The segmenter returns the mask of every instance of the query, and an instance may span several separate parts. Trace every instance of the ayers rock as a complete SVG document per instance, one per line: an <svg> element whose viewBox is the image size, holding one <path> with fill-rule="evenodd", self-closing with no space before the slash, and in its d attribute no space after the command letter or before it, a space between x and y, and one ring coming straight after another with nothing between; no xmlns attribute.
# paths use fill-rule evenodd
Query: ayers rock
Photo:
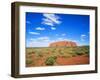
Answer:
<svg viewBox="0 0 100 80"><path fill-rule="evenodd" d="M74 42L70 41L57 41L59 42L54 42L49 45L51 47L74 47L78 45Z"/></svg>

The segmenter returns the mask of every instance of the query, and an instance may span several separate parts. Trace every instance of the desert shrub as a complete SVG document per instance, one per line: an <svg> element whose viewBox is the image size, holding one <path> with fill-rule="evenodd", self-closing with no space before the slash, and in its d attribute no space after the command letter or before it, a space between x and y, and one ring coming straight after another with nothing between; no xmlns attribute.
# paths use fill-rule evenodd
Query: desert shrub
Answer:
<svg viewBox="0 0 100 80"><path fill-rule="evenodd" d="M60 57L65 58L70 58L72 56L67 55L63 55Z"/></svg>
<svg viewBox="0 0 100 80"><path fill-rule="evenodd" d="M32 64L33 62L31 59L27 59L26 62L26 64Z"/></svg>
<svg viewBox="0 0 100 80"><path fill-rule="evenodd" d="M48 57L45 62L46 65L54 65L56 58L56 56L50 56L52 57Z"/></svg>
<svg viewBox="0 0 100 80"><path fill-rule="evenodd" d="M39 57L43 57L43 55L42 54L38 54Z"/></svg>
<svg viewBox="0 0 100 80"><path fill-rule="evenodd" d="M39 51L36 51L35 54L37 57L43 57L43 53Z"/></svg>
<svg viewBox="0 0 100 80"><path fill-rule="evenodd" d="M54 53L55 51L55 49L54 49L50 52Z"/></svg>
<svg viewBox="0 0 100 80"><path fill-rule="evenodd" d="M77 52L76 54L73 50L73 52L68 53L71 54L72 58L73 57L77 56Z"/></svg>
<svg viewBox="0 0 100 80"><path fill-rule="evenodd" d="M79 55L83 55L84 53L84 51L82 47L77 47L73 49L72 52L73 57L74 56Z"/></svg>
<svg viewBox="0 0 100 80"><path fill-rule="evenodd" d="M64 51L62 51L58 52L62 55L64 54Z"/></svg>
<svg viewBox="0 0 100 80"><path fill-rule="evenodd" d="M26 55L27 58L32 58L33 55Z"/></svg>
<svg viewBox="0 0 100 80"><path fill-rule="evenodd" d="M76 52L77 55L84 55L80 52Z"/></svg>
<svg viewBox="0 0 100 80"><path fill-rule="evenodd" d="M78 56L77 55L75 52L75 50L72 50L67 53L68 54L72 57Z"/></svg>
<svg viewBox="0 0 100 80"><path fill-rule="evenodd" d="M78 55L83 55L83 52L81 51L75 51L75 54Z"/></svg>
<svg viewBox="0 0 100 80"><path fill-rule="evenodd" d="M83 50L85 54L89 54L89 49L90 48L86 47L84 48L83 49Z"/></svg>
<svg viewBox="0 0 100 80"><path fill-rule="evenodd" d="M30 52L28 54L30 55L34 54L34 51Z"/></svg>
<svg viewBox="0 0 100 80"><path fill-rule="evenodd" d="M58 57L56 56L50 56L55 59Z"/></svg>
<svg viewBox="0 0 100 80"><path fill-rule="evenodd" d="M76 57L78 55L76 54L72 54L72 57Z"/></svg>

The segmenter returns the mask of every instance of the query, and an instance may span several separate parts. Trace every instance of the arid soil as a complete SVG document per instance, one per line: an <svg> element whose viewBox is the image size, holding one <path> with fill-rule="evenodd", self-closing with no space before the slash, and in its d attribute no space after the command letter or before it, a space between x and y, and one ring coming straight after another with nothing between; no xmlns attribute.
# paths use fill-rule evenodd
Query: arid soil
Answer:
<svg viewBox="0 0 100 80"><path fill-rule="evenodd" d="M84 46L80 47L52 47L44 48L46 47L42 48L27 48L26 51L26 67L32 67L47 66L54 66L69 65L76 65L89 64L89 47L87 46Z"/></svg>
<svg viewBox="0 0 100 80"><path fill-rule="evenodd" d="M79 56L68 58L61 57L59 56L57 57L55 65L78 65L82 64L80 65L85 64L89 64L89 57L85 55L81 55L83 56ZM37 59L38 60L34 62L37 63L35 65L33 64L28 65L27 67L40 66L47 66L45 65L46 57L41 57L43 58ZM33 62L35 58L35 57L33 54Z"/></svg>
<svg viewBox="0 0 100 80"><path fill-rule="evenodd" d="M84 64L89 64L89 57L84 55L80 56L78 56L70 58L67 59L62 57L58 57L56 61L58 63L56 64L63 65L71 65Z"/></svg>

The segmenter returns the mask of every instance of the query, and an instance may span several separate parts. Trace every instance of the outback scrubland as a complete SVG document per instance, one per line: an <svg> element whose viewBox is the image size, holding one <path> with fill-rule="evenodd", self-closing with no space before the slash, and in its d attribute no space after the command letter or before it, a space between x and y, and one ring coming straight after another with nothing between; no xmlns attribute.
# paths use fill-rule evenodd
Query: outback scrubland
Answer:
<svg viewBox="0 0 100 80"><path fill-rule="evenodd" d="M76 46L74 47L38 47L26 48L26 67L30 67L45 66L54 66L69 65L76 65L89 64L89 46Z"/></svg>

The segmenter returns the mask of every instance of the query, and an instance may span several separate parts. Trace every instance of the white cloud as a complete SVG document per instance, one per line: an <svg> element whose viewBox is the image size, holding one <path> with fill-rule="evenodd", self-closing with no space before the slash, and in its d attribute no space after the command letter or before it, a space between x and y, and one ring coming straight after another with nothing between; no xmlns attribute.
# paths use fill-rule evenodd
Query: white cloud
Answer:
<svg viewBox="0 0 100 80"><path fill-rule="evenodd" d="M73 40L61 37L57 38L57 41L73 41Z"/></svg>
<svg viewBox="0 0 100 80"><path fill-rule="evenodd" d="M62 38L58 38L58 40L65 40Z"/></svg>
<svg viewBox="0 0 100 80"><path fill-rule="evenodd" d="M50 40L50 38L46 36L42 36L44 37L35 38L31 38L27 43L27 47L48 47L51 42L52 44L52 40Z"/></svg>
<svg viewBox="0 0 100 80"><path fill-rule="evenodd" d="M43 41L50 41L50 38L46 36L42 36L44 37L39 37L34 39L34 38L29 39L32 41L38 42Z"/></svg>
<svg viewBox="0 0 100 80"><path fill-rule="evenodd" d="M81 41L85 41L85 40L87 36L83 34L81 36Z"/></svg>
<svg viewBox="0 0 100 80"><path fill-rule="evenodd" d="M31 24L31 22L30 21L26 21L27 24Z"/></svg>
<svg viewBox="0 0 100 80"><path fill-rule="evenodd" d="M45 13L47 14L43 14L44 18L41 20L43 20L42 24L49 25L50 26L54 26L56 24L60 24L61 22L59 19L61 18L55 14Z"/></svg>
<svg viewBox="0 0 100 80"><path fill-rule="evenodd" d="M42 20L43 20L42 24L49 25L50 26L54 26L54 24L51 20L47 18L43 18Z"/></svg>
<svg viewBox="0 0 100 80"><path fill-rule="evenodd" d="M55 27L51 27L52 30L56 30L56 28Z"/></svg>
<svg viewBox="0 0 100 80"><path fill-rule="evenodd" d="M37 38L37 40L48 41L49 41L49 37L43 36L45 37L41 37Z"/></svg>
<svg viewBox="0 0 100 80"><path fill-rule="evenodd" d="M40 33L36 32L28 32L31 34L36 35L40 35Z"/></svg>
<svg viewBox="0 0 100 80"><path fill-rule="evenodd" d="M31 38L30 41L36 41L36 39L35 38Z"/></svg>
<svg viewBox="0 0 100 80"><path fill-rule="evenodd" d="M48 42L40 42L36 41L32 41L28 43L27 46L28 47L48 47L49 46Z"/></svg>
<svg viewBox="0 0 100 80"><path fill-rule="evenodd" d="M45 28L43 27L37 27L36 30L45 30Z"/></svg>
<svg viewBox="0 0 100 80"><path fill-rule="evenodd" d="M44 16L53 22L57 24L61 23L60 22L58 19L60 18L56 15L54 14L44 14Z"/></svg>
<svg viewBox="0 0 100 80"><path fill-rule="evenodd" d="M62 36L65 36L67 34L63 33Z"/></svg>
<svg viewBox="0 0 100 80"><path fill-rule="evenodd" d="M85 37L87 35L82 34L81 37Z"/></svg>
<svg viewBox="0 0 100 80"><path fill-rule="evenodd" d="M58 34L55 35L58 36Z"/></svg>

